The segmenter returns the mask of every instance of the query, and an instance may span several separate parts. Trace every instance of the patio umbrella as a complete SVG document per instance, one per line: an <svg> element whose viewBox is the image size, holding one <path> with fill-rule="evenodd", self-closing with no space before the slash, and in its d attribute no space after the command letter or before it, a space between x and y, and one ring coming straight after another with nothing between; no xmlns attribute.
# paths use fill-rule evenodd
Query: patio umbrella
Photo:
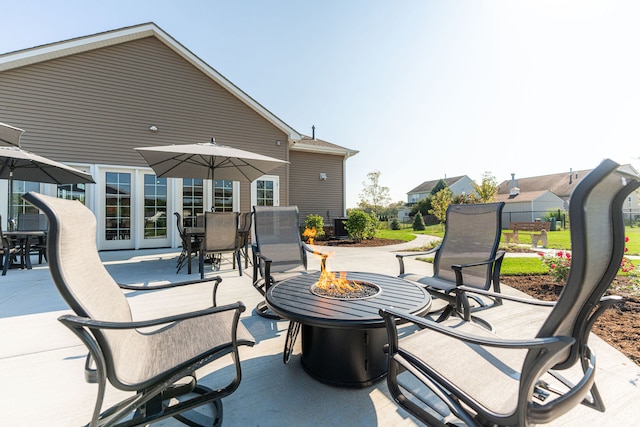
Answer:
<svg viewBox="0 0 640 427"><path fill-rule="evenodd" d="M24 131L24 130L12 126L4 123L0 123L0 143L7 144L20 147L20 138Z"/></svg>
<svg viewBox="0 0 640 427"><path fill-rule="evenodd" d="M13 180L16 179L26 181L59 184L95 183L91 175L63 164L35 154L14 146L0 146L0 179L9 179L9 220L13 219Z"/></svg>
<svg viewBox="0 0 640 427"><path fill-rule="evenodd" d="M212 139L210 143L180 144L176 145L135 148L145 159L149 165L156 173L158 177L189 178L199 179L225 180L251 182L270 171L289 162L255 153L218 144Z"/></svg>
<svg viewBox="0 0 640 427"><path fill-rule="evenodd" d="M156 173L158 177L191 178L212 179L251 182L270 171L289 162L251 152L217 144L213 138L211 142L203 143L135 148L145 159L149 165Z"/></svg>

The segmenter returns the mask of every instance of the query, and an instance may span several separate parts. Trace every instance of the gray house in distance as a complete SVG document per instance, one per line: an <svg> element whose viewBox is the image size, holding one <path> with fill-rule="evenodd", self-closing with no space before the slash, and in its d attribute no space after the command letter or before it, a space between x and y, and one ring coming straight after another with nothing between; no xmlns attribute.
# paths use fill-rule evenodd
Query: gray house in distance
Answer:
<svg viewBox="0 0 640 427"><path fill-rule="evenodd" d="M454 196L462 194L470 194L474 192L473 181L472 179L465 175L464 176L460 176L443 179ZM407 200L408 204L416 203L420 200L425 198L430 195L432 191L440 181L440 179L429 181L424 182L407 193Z"/></svg>
<svg viewBox="0 0 640 427"><path fill-rule="evenodd" d="M16 181L14 187L19 212L29 210L18 197L30 189L46 194L79 199L93 211L98 221L98 248L103 249L127 249L178 246L180 240L172 212L181 212L188 222L198 213L215 205L216 210L246 212L254 205L298 205L302 219L308 214L322 215L327 223L346 214L346 161L357 151L301 134L240 89L153 23L148 23L0 55L0 121L25 130L22 140L22 148L91 173L97 184L82 186L62 186ZM290 162L251 183L169 178L157 178L134 147L207 142L212 138L221 144L285 160ZM8 217L7 180L0 182L0 204L5 210L0 213L5 221Z"/></svg>

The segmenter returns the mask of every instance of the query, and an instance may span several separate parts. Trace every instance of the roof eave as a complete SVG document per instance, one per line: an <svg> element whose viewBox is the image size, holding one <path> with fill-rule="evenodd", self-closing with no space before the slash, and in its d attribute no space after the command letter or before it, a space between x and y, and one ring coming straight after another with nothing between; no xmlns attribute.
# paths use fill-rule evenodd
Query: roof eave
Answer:
<svg viewBox="0 0 640 427"><path fill-rule="evenodd" d="M359 151L346 148L336 147L329 147L313 145L303 144L305 142L297 141L290 145L290 149L293 151L297 151L310 152L322 154L338 155L343 156L346 158L349 158L359 153Z"/></svg>

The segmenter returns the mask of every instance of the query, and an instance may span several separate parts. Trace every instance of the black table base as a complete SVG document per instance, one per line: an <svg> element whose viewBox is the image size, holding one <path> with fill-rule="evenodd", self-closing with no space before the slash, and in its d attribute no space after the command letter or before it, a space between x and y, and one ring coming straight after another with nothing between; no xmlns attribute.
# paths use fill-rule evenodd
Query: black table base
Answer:
<svg viewBox="0 0 640 427"><path fill-rule="evenodd" d="M302 352L301 363L306 372L319 381L334 386L356 388L367 387L384 378L387 372L387 355L383 352L383 348L388 342L386 328L362 329L326 328L306 325L302 325Z"/></svg>

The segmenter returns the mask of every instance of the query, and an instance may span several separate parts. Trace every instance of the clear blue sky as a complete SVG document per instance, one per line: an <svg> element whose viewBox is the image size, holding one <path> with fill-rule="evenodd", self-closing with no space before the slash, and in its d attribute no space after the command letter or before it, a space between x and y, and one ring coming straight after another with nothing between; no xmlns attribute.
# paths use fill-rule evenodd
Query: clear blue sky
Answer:
<svg viewBox="0 0 640 427"><path fill-rule="evenodd" d="M593 168L605 157L638 167L640 128L640 2L634 0L518 1L339 0L311 1L239 0L123 1L28 1L3 3L0 54L25 48L152 21L299 132L310 135L314 124L317 137L361 152L347 161L347 207L356 206L368 172L380 170L382 185L389 187L393 201L406 200L406 192L426 180L463 175L479 180L484 172L491 172L500 183L514 173L519 177Z"/></svg>

